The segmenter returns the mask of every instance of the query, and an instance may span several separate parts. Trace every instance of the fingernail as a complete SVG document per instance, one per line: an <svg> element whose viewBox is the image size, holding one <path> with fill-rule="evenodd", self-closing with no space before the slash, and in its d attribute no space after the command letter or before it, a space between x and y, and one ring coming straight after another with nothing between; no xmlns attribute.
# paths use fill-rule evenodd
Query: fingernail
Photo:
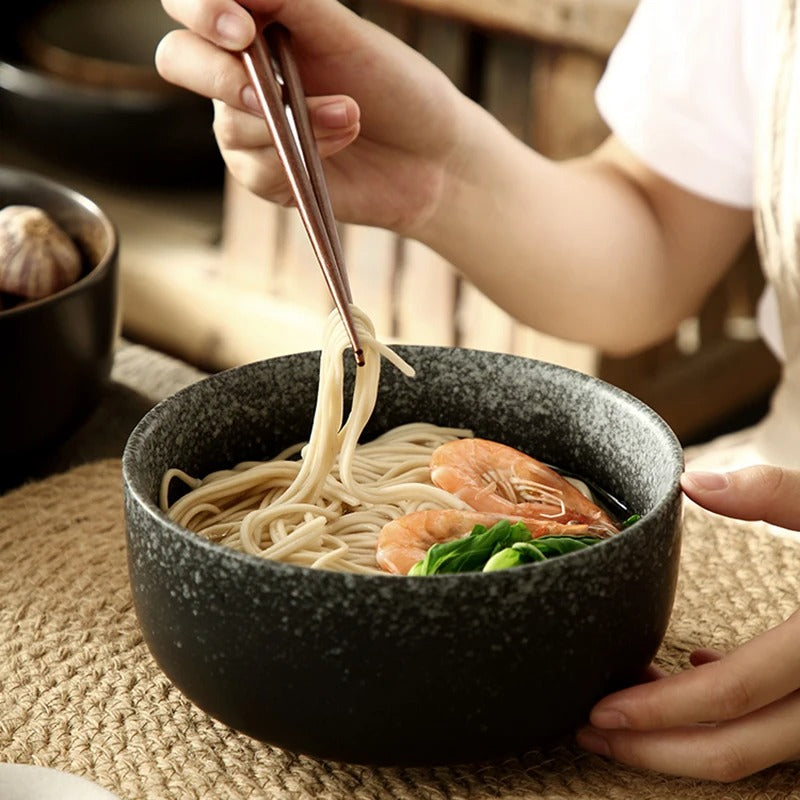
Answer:
<svg viewBox="0 0 800 800"><path fill-rule="evenodd" d="M711 491L725 489L729 484L729 478L727 474L722 473L699 471L685 473L682 477L682 486L692 488L704 491Z"/></svg>
<svg viewBox="0 0 800 800"><path fill-rule="evenodd" d="M594 730L584 728L576 733L576 738L577 744L582 748L592 753L605 756L611 756L610 748L607 740Z"/></svg>
<svg viewBox="0 0 800 800"><path fill-rule="evenodd" d="M629 721L625 715L618 711L614 710L602 710L598 711L593 711L591 715L591 723L596 727L604 729L625 729L630 727Z"/></svg>
<svg viewBox="0 0 800 800"><path fill-rule="evenodd" d="M349 126L347 105L343 102L334 102L320 106L316 111L315 117L318 124L324 127L331 128L344 128Z"/></svg>
<svg viewBox="0 0 800 800"><path fill-rule="evenodd" d="M216 31L221 38L224 45L231 48L240 48L244 47L248 44L251 30L249 21L240 15L226 12L220 15L216 21Z"/></svg>
<svg viewBox="0 0 800 800"><path fill-rule="evenodd" d="M241 91L241 97L243 104L252 110L257 111L262 111L258 101L257 96L253 87L248 85Z"/></svg>

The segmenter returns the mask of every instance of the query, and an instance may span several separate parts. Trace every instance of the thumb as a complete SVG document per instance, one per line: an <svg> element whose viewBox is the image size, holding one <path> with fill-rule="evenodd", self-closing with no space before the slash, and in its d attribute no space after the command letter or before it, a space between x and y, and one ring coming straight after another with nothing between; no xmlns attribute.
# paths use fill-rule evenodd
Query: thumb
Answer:
<svg viewBox="0 0 800 800"><path fill-rule="evenodd" d="M800 531L800 470L792 470L766 465L759 465L725 473L699 472L686 472L681 479L682 488L688 497L710 511L743 520L762 520L775 525Z"/></svg>

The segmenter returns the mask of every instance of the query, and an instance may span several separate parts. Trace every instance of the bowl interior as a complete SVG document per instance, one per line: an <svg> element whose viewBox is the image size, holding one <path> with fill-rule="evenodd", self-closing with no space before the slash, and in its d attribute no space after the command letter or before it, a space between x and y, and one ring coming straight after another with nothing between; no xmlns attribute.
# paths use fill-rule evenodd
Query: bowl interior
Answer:
<svg viewBox="0 0 800 800"><path fill-rule="evenodd" d="M655 413L635 398L597 379L547 363L501 354L449 348L402 346L394 348L416 368L417 376L409 379L384 362L375 411L364 434L365 441L394 426L416 420L472 429L475 435L499 441L525 451L540 460L590 481L637 513L646 513L674 492L682 465L681 447L671 430ZM252 364L214 375L167 400L141 422L128 444L128 477L144 503L154 505L163 471L177 466L196 476L246 460L267 460L286 446L308 439L315 406L319 365L317 353L304 353ZM350 379L355 368L345 364Z"/></svg>

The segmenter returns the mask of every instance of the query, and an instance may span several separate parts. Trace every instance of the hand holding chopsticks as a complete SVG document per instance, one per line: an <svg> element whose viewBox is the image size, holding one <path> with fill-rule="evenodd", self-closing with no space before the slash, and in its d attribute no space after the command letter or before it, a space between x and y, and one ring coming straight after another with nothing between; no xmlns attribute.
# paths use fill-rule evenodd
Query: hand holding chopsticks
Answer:
<svg viewBox="0 0 800 800"><path fill-rule="evenodd" d="M271 23L241 55L260 105L316 256L350 341L357 365L364 365L364 356L350 310L352 297L340 242L320 158L307 111L305 96L291 48L289 32L281 24Z"/></svg>

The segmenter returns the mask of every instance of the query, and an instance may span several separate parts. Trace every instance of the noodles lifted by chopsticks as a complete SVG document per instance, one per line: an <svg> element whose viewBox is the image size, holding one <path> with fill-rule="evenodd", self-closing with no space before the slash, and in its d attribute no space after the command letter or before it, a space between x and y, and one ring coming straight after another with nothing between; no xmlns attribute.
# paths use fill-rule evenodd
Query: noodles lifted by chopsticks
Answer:
<svg viewBox="0 0 800 800"><path fill-rule="evenodd" d="M171 519L207 538L248 553L300 565L351 572L384 574L375 561L377 534L386 522L417 510L468 507L455 496L431 485L429 463L432 451L445 442L473 435L469 430L445 428L422 422L402 425L365 444L357 444L376 404L381 356L411 377L415 371L401 357L377 340L370 319L356 307L351 307L365 357L365 366L357 368L351 408L344 424L344 376L343 355L350 344L336 311L329 316L324 333L316 408L309 442L291 447L267 462L245 462L199 479L177 469L169 469L162 479L160 503ZM170 506L166 503L172 479L182 480L191 490Z"/></svg>

